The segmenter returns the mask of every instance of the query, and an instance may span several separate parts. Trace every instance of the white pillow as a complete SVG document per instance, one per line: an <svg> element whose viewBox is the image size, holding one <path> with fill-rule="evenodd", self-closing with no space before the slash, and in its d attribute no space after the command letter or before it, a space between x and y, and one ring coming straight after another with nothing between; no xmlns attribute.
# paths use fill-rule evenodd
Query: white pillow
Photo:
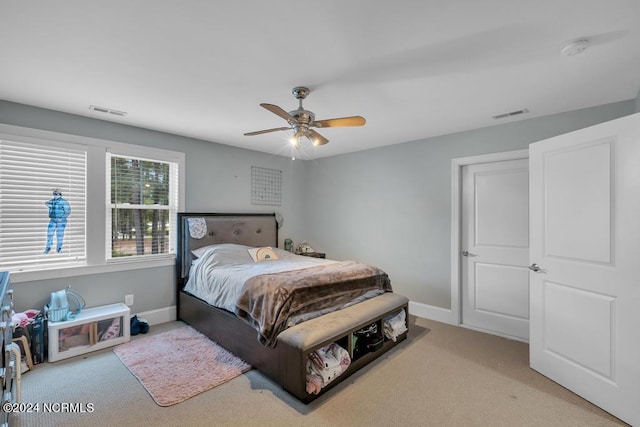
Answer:
<svg viewBox="0 0 640 427"><path fill-rule="evenodd" d="M210 253L209 265L218 267L234 265L245 264L253 262L253 261L246 249L252 248L250 246L234 244L223 243L221 244L214 244L194 249L191 252L195 258L201 258Z"/></svg>
<svg viewBox="0 0 640 427"><path fill-rule="evenodd" d="M261 247L259 248L253 248L247 249L252 259L256 262L268 260L272 260L279 259L272 247Z"/></svg>
<svg viewBox="0 0 640 427"><path fill-rule="evenodd" d="M215 245L207 245L209 246L205 246L195 249L191 251L192 255L196 258L200 258L204 253L212 247L217 246Z"/></svg>

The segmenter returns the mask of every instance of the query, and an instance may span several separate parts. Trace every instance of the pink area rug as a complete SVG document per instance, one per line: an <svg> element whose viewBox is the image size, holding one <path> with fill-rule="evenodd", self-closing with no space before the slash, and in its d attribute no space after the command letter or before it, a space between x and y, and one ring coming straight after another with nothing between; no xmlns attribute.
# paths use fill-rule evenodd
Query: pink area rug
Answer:
<svg viewBox="0 0 640 427"><path fill-rule="evenodd" d="M138 379L159 406L170 406L181 402L230 380L251 369L251 366L190 327L186 326L168 331L135 339L127 343L116 346L114 352L131 372Z"/></svg>

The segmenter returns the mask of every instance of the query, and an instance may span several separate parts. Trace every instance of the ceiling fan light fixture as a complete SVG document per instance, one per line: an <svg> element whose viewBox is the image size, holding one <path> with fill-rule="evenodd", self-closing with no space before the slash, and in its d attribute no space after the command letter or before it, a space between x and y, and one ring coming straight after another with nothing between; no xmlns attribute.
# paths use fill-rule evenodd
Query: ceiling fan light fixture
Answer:
<svg viewBox="0 0 640 427"><path fill-rule="evenodd" d="M289 139L290 143L292 144L295 149L299 148L300 143L298 137L297 139L296 135L292 135Z"/></svg>
<svg viewBox="0 0 640 427"><path fill-rule="evenodd" d="M308 128L304 132L304 136L315 146L317 146L317 138L313 136L313 135Z"/></svg>

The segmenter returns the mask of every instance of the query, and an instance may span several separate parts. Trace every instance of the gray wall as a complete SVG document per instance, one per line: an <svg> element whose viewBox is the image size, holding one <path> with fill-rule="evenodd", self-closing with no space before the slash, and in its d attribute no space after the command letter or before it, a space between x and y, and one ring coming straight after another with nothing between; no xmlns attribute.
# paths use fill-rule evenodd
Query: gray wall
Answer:
<svg viewBox="0 0 640 427"><path fill-rule="evenodd" d="M630 114L636 110L638 99L560 114L311 161L291 160L287 158L53 111L0 101L0 123L9 124L180 151L186 153L186 211L271 211L272 207L261 208L250 204L250 166L254 165L283 170L283 205L274 208L285 216L285 225L280 231L280 246L285 237L291 237L297 245L303 238L333 259L357 259L379 266L389 273L395 290L408 296L412 301L450 309L450 162L452 158L526 148L531 142ZM173 266L41 281L25 282L15 284L17 310L42 307L51 292L70 284L85 297L89 306L122 301L125 294L135 293L134 313L175 305Z"/></svg>
<svg viewBox="0 0 640 427"><path fill-rule="evenodd" d="M304 227L297 214L302 210L304 193L305 163L299 160L293 161L287 157L277 156L169 134L18 104L0 100L0 123L91 137L120 142L185 152L186 158L186 212L281 212L285 219L284 227L279 231L281 247L284 238L302 236ZM16 309L40 308L47 302L50 292L70 285L84 296L88 306L93 306L124 301L124 295L132 293L136 296L132 314L175 305L174 267L162 267L57 279L15 283ZM250 204L251 166L257 166L283 170L283 185L282 206L259 206Z"/></svg>
<svg viewBox="0 0 640 427"><path fill-rule="evenodd" d="M635 100L628 101L464 132L308 162L305 215L308 219L305 239L317 250L327 252L328 257L336 259L356 259L379 266L389 274L395 290L416 302L450 309L451 167L452 158L527 148L529 143L630 114L635 110Z"/></svg>
<svg viewBox="0 0 640 427"><path fill-rule="evenodd" d="M636 97L635 104L635 112L640 112L640 88L639 90Z"/></svg>

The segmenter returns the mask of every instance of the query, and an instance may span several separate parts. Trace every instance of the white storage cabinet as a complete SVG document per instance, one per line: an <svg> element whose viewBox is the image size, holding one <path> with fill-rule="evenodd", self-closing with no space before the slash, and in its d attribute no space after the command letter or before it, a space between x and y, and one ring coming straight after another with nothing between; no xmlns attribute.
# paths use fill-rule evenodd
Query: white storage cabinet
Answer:
<svg viewBox="0 0 640 427"><path fill-rule="evenodd" d="M85 309L73 319L60 322L48 322L48 361L52 362L130 341L130 308L122 303L108 305Z"/></svg>

